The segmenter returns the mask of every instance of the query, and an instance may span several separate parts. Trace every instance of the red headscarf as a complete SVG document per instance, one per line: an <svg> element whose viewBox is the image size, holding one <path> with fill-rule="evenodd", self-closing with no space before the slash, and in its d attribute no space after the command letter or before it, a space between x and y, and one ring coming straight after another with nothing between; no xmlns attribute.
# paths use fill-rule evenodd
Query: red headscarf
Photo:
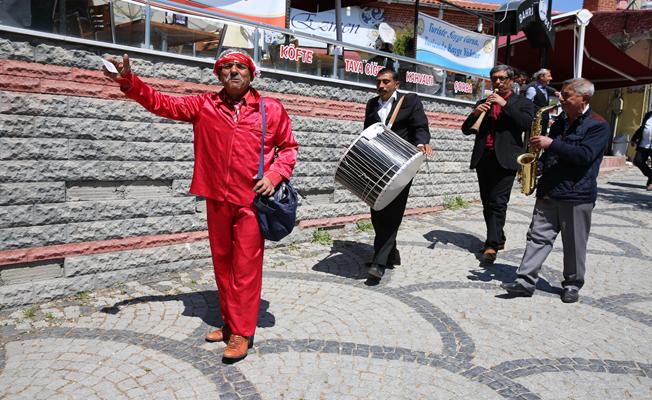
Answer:
<svg viewBox="0 0 652 400"><path fill-rule="evenodd" d="M246 65L250 72L252 80L254 79L256 69L255 65L252 59L248 55L241 52L233 52L224 55L216 60L213 72L215 75L219 77L219 72L222 67L225 63L232 62L238 62Z"/></svg>

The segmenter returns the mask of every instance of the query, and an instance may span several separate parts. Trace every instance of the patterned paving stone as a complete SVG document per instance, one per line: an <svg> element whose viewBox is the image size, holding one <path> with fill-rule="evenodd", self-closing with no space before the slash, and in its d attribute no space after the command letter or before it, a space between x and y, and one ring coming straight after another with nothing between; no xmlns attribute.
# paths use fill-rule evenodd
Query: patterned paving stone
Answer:
<svg viewBox="0 0 652 400"><path fill-rule="evenodd" d="M652 327L610 314L602 310L580 304L571 307L560 302L558 297L537 294L531 298L505 299L496 296L503 292L497 287L493 290L464 289L456 290L435 290L416 293L441 309L452 318L474 339L476 350L472 361L476 364L489 367L510 359L533 358L550 358L563 354L570 357L624 359L632 359L643 362L652 359L652 347L639 348L636 357L630 350L639 343L640 338L652 338ZM608 318L610 322L606 327L601 322ZM596 325L602 325L599 330Z"/></svg>
<svg viewBox="0 0 652 400"><path fill-rule="evenodd" d="M190 364L152 350L146 350L141 347L117 342L82 339L46 338L16 342L11 342L6 345L6 365L0 376L0 382L4 383L6 399L48 399L54 396L61 396L65 398L87 398L87 396L105 399L181 398L188 394L196 399L199 394L193 386L210 388L208 395L217 396L218 392L214 384ZM188 388L189 380L195 383Z"/></svg>
<svg viewBox="0 0 652 400"><path fill-rule="evenodd" d="M546 372L515 379L519 382L541 394L543 400L563 399L576 400L615 399L647 399L652 398L652 378L629 375L612 375L606 380L603 373L597 372L573 371L564 371L563 373L555 372Z"/></svg>
<svg viewBox="0 0 652 400"><path fill-rule="evenodd" d="M332 232L331 244L305 243L267 249L262 300L255 345L245 360L231 366L221 363L222 343L207 343L202 339L209 328L220 325L218 296L211 266L150 278L21 309L0 310L0 399L141 399L145 398L194 399L497 399L643 399L652 397L652 281L648 270L652 267L652 246L648 245L652 222L652 194L637 189L638 172L629 168L602 179L589 244L587 281L578 304L566 305L559 300L563 248L559 240L545 263L538 291L533 298L506 299L498 284L512 280L521 257L534 200L513 192L507 219L507 246L493 266L480 264L477 255L485 233L481 207L476 203L465 209L407 217L398 238L402 262L376 286L365 286L366 264L371 258L373 234L350 227Z"/></svg>
<svg viewBox="0 0 652 400"><path fill-rule="evenodd" d="M441 339L437 333L417 312L405 304L387 295L371 292L360 287L295 280L269 279L264 283L263 299L269 302L270 308L266 311L276 316L285 316L281 319L276 317L273 326L257 329L257 339L317 339L341 341L353 341L360 344L407 347L416 350L441 353L442 349ZM405 332L406 325L412 331L421 333L417 335L410 335ZM382 310L392 310L391 314Z"/></svg>
<svg viewBox="0 0 652 400"><path fill-rule="evenodd" d="M91 315L82 317L73 323L66 324L62 326L102 329L120 329L137 332L153 334L172 339L179 340L187 339L198 328L202 325L201 315L197 315L197 311L207 311L206 306L199 305L190 313L186 313L187 307L184 301L177 301L171 296L151 296L150 301L144 300L133 303L126 301L124 305L116 306L96 312Z"/></svg>
<svg viewBox="0 0 652 400"><path fill-rule="evenodd" d="M240 369L258 387L267 388L261 394L264 399L339 399L343 398L388 399L500 399L501 396L486 386L445 370L417 363L359 357L323 354L293 353L263 355ZM264 372L272 369L278 374L271 378Z"/></svg>

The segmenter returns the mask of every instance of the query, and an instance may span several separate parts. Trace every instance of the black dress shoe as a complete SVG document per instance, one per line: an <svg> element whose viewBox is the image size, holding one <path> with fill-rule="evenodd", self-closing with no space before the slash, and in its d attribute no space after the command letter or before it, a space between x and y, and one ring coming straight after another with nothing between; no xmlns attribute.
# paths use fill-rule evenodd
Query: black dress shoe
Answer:
<svg viewBox="0 0 652 400"><path fill-rule="evenodd" d="M401 261L400 254L398 250L399 249L395 249L390 255L387 263L388 265L397 266L401 265Z"/></svg>
<svg viewBox="0 0 652 400"><path fill-rule="evenodd" d="M497 250L494 249L490 247L488 247L484 249L483 254L483 261L488 264L493 264L495 261L497 257Z"/></svg>
<svg viewBox="0 0 652 400"><path fill-rule="evenodd" d="M373 279L377 279L380 280L383 276L385 271L385 267L381 265L377 264L373 264L372 263L368 271L369 278Z"/></svg>
<svg viewBox="0 0 652 400"><path fill-rule="evenodd" d="M579 298L579 294L577 289L573 288L564 288L561 295L561 299L563 303L573 303L577 302Z"/></svg>
<svg viewBox="0 0 652 400"><path fill-rule="evenodd" d="M510 283L503 283L499 286L505 290L511 295L523 297L530 297L533 295L533 291L526 288L518 282L512 282Z"/></svg>
<svg viewBox="0 0 652 400"><path fill-rule="evenodd" d="M489 248L491 248L495 250L504 250L505 246L505 244L504 242L494 246L490 245L484 244L480 251L480 253L484 253L485 250Z"/></svg>

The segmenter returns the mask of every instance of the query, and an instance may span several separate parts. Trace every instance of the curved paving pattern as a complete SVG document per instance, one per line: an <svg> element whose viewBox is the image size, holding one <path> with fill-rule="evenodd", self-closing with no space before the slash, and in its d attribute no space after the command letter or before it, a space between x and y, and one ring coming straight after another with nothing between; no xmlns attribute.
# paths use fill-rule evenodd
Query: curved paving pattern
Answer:
<svg viewBox="0 0 652 400"><path fill-rule="evenodd" d="M601 179L601 197L594 212L593 235L589 243L587 282L578 304L566 305L559 301L562 255L559 242L546 262L537 294L531 298L506 299L498 284L512 280L522 252L533 201L515 194L508 214L508 247L493 266L482 265L477 257L484 225L478 204L468 209L407 218L400 236L402 265L390 270L379 286L365 286L365 263L371 255L371 234L348 229L335 232L332 246L309 244L267 250L261 314L255 344L247 359L231 366L221 363L222 343L204 343L203 336L210 327L219 325L217 296L210 267L161 277L159 281L137 282L23 309L0 311L0 397L10 399L66 398L111 399L169 398L174 399L367 399L371 398L404 399L639 399L652 397L652 291L652 248L648 242L652 228L651 195L633 186L642 179L630 168Z"/></svg>

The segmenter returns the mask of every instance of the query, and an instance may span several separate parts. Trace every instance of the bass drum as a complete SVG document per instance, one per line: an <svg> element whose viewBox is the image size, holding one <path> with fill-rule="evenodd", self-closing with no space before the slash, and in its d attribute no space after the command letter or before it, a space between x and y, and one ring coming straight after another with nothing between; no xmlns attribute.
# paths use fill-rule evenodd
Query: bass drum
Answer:
<svg viewBox="0 0 652 400"><path fill-rule="evenodd" d="M380 122L370 126L361 133L347 150L339 162L335 174L335 181L340 183L376 211L383 209L394 200L416 174L425 158L425 156L418 148L406 141L390 130Z"/></svg>

